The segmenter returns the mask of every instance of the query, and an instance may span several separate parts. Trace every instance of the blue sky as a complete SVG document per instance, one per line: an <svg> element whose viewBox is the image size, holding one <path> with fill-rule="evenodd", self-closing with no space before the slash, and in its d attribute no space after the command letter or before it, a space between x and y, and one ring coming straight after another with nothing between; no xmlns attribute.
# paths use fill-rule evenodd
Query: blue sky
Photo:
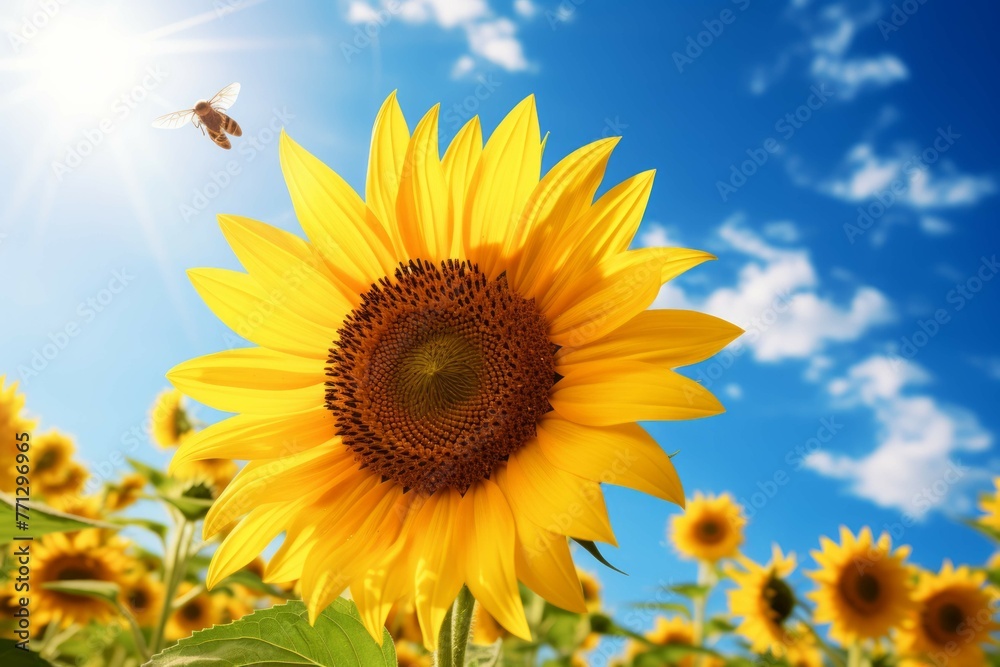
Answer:
<svg viewBox="0 0 1000 667"><path fill-rule="evenodd" d="M246 215L299 232L279 170L276 131L282 127L362 191L371 123L384 97L395 88L411 122L440 101L444 142L474 113L489 130L526 94L536 93L543 133L549 130L545 168L581 144L621 134L603 188L655 167L657 178L637 244L677 244L708 249L720 257L664 289L657 305L707 310L744 326L749 335L714 360L688 370L722 396L729 412L711 420L650 426L676 463L688 490L729 491L753 508L746 552L763 559L775 540L809 564L808 550L839 525L889 527L914 548L913 561L936 568L944 557L976 562L989 556L989 544L952 519L974 512L975 497L1000 470L993 446L1000 423L995 408L1000 379L997 191L994 76L999 56L990 29L1000 17L990 3L850 3L727 1L684 3L614 3L600 0L269 2L8 3L0 20L0 117L7 131L0 168L0 271L3 277L0 371L19 380L42 425L72 433L95 475L119 474L119 452L158 463L166 460L144 433L147 408L174 363L239 343L203 306L183 273L192 266L237 266L213 218L219 212ZM664 525L677 509L634 492L612 489L607 496L621 546L607 555L632 576L602 574L609 601L622 610L660 584L694 577L664 543ZM191 127L171 132L151 129L151 118L190 105L234 80L244 87L232 113L246 132L227 154Z"/></svg>

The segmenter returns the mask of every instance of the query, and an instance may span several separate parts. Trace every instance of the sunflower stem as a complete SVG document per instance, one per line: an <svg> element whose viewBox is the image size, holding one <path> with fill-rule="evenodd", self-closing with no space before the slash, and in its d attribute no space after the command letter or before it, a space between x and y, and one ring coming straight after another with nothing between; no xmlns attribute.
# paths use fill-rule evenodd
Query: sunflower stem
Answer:
<svg viewBox="0 0 1000 667"><path fill-rule="evenodd" d="M697 581L698 586L706 588L705 592L695 595L692 600L693 612L693 645L700 648L704 647L705 639L707 602L710 589L717 582L712 565L703 561L699 561ZM699 667L705 663L704 655L699 655L694 662Z"/></svg>
<svg viewBox="0 0 1000 667"><path fill-rule="evenodd" d="M855 641L848 647L848 667L862 667L862 649L860 641Z"/></svg>
<svg viewBox="0 0 1000 667"><path fill-rule="evenodd" d="M165 553L164 568L163 574L165 586L164 600L156 628L152 636L149 648L153 656L162 649L166 624L173 610L173 600L179 585L183 579L194 531L194 523L189 521L180 513L175 513L176 530Z"/></svg>
<svg viewBox="0 0 1000 667"><path fill-rule="evenodd" d="M475 601L467 586L463 586L452 606L448 611L441 627L438 639L438 649L436 655L435 667L464 667L465 657L470 635Z"/></svg>

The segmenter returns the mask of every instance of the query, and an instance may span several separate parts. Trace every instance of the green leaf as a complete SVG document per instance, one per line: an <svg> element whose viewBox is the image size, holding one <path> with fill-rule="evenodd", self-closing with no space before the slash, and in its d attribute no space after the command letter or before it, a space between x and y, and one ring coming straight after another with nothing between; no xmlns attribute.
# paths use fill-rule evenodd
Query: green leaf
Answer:
<svg viewBox="0 0 1000 667"><path fill-rule="evenodd" d="M0 537L0 543L5 544L14 541L14 537L39 537L50 533L71 532L90 528L119 529L116 525L76 516L55 510L39 503L22 501L18 503L9 495L0 492L0 519L5 531ZM16 532L16 522L20 520L26 522L29 527L25 530ZM21 516L17 516L17 505L19 504Z"/></svg>
<svg viewBox="0 0 1000 667"><path fill-rule="evenodd" d="M126 458L127 462L131 465L134 470L147 478L153 486L159 489L169 484L169 480L163 472L137 460L130 458Z"/></svg>
<svg viewBox="0 0 1000 667"><path fill-rule="evenodd" d="M663 590L691 599L703 597L711 590L710 586L692 583L685 583L664 587Z"/></svg>
<svg viewBox="0 0 1000 667"><path fill-rule="evenodd" d="M502 654L503 640L499 639L490 646L477 645L470 643L467 648L466 657L466 667L499 667L502 663L500 662Z"/></svg>
<svg viewBox="0 0 1000 667"><path fill-rule="evenodd" d="M637 656L634 662L635 667L661 667L665 665L671 665L680 664L683 658L690 656L710 656L722 658L720 654L710 649L683 644L667 644L669 645L658 646L649 651Z"/></svg>
<svg viewBox="0 0 1000 667"><path fill-rule="evenodd" d="M658 602L643 602L641 603L633 603L631 606L638 609L645 609L676 613L680 614L688 618L691 618L691 612L687 605L682 603Z"/></svg>
<svg viewBox="0 0 1000 667"><path fill-rule="evenodd" d="M103 600L117 606L119 597L120 589L118 585L112 582L89 580L61 580L42 583L44 588L58 592L91 597Z"/></svg>
<svg viewBox="0 0 1000 667"><path fill-rule="evenodd" d="M962 523L976 530L994 542L1000 542L1000 531L985 524L977 520L971 519L963 519Z"/></svg>
<svg viewBox="0 0 1000 667"><path fill-rule="evenodd" d="M301 666L306 665L326 667L395 667L396 660L393 642L387 631L383 630L383 643L380 648L361 623L357 610L352 602L339 598L321 613L314 626L309 625L307 609L304 603L297 601L255 612L233 623L197 632L153 657L145 667L239 667L266 665L270 667Z"/></svg>
<svg viewBox="0 0 1000 667"><path fill-rule="evenodd" d="M217 587L227 587L227 585L238 584L250 589L256 593L281 597L287 597L285 593L280 590L276 587L265 583L256 575L246 570L240 570L228 576L217 585Z"/></svg>
<svg viewBox="0 0 1000 667"><path fill-rule="evenodd" d="M164 493L159 493L158 497L169 503L175 507L190 521L196 521L203 518L211 507L213 501L209 499L197 498L192 498L183 496L171 495Z"/></svg>
<svg viewBox="0 0 1000 667"><path fill-rule="evenodd" d="M607 567L628 577L628 574L614 566L603 556L594 542L589 540L584 540L572 538L574 542L580 545L590 553L594 558Z"/></svg>
<svg viewBox="0 0 1000 667"><path fill-rule="evenodd" d="M590 621L591 631L598 634L605 635L628 637L639 641L645 644L649 643L647 639L642 635L619 625L609 617L602 613L594 613L589 615Z"/></svg>
<svg viewBox="0 0 1000 667"><path fill-rule="evenodd" d="M109 520L119 526L135 526L144 528L157 535L164 542L168 531L168 527L158 522L147 519L127 517L116 517Z"/></svg>
<svg viewBox="0 0 1000 667"><path fill-rule="evenodd" d="M51 663L40 657L38 653L27 651L17 648L15 640L3 638L0 641L0 664L22 667L51 667Z"/></svg>
<svg viewBox="0 0 1000 667"><path fill-rule="evenodd" d="M706 625L705 631L706 635L710 635L724 633L731 633L736 630L736 626L727 619L721 616L716 616L709 619Z"/></svg>

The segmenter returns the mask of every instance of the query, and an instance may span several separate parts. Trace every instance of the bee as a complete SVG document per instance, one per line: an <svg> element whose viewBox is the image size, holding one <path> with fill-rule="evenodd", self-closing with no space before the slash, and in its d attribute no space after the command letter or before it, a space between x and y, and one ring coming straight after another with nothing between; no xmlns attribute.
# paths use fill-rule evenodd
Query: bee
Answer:
<svg viewBox="0 0 1000 667"><path fill-rule="evenodd" d="M226 134L239 137L243 133L238 123L224 112L234 104L240 90L240 83L232 83L221 90L208 101L200 100L190 109L178 111L158 117L152 123L153 127L164 129L175 129L183 126L189 120L205 134L206 130L211 139L219 146L225 149L231 149L231 143Z"/></svg>

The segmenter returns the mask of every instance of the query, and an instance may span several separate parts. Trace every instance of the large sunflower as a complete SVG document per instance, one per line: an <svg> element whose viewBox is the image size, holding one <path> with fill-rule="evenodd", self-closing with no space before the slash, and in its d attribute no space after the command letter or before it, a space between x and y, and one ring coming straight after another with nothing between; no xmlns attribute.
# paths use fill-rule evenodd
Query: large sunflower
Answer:
<svg viewBox="0 0 1000 667"><path fill-rule="evenodd" d="M926 658L928 662L937 664L943 656L950 667L977 667L986 663L982 645L992 641L990 636L1000 628L994 617L995 607L1000 598L996 589L986 584L986 572L973 572L968 566L955 567L946 560L939 573L921 572L913 595L915 606L897 638L897 646L902 654L914 657Z"/></svg>
<svg viewBox="0 0 1000 667"><path fill-rule="evenodd" d="M845 645L861 639L877 639L887 636L891 628L898 627L910 608L911 588L909 567L904 562L909 553L909 547L903 546L892 552L890 536L884 532L876 542L870 529L866 527L856 537L845 527L841 527L841 544L837 544L828 538L821 538L822 550L811 552L820 569L808 574L817 583L817 589L808 595L816 602L815 619L818 623L831 623L830 636Z"/></svg>
<svg viewBox="0 0 1000 667"><path fill-rule="evenodd" d="M751 642L751 650L765 654L769 649L777 658L785 655L785 648L794 640L786 624L794 612L797 602L795 592L786 579L795 570L796 562L794 555L783 555L780 548L775 544L770 564L762 566L746 558L740 558L743 570L731 569L730 574L737 587L728 592L730 613L742 618L736 631Z"/></svg>
<svg viewBox="0 0 1000 667"><path fill-rule="evenodd" d="M32 573L31 618L40 627L51 622L66 626L76 623L107 622L116 616L117 612L112 605L102 599L50 590L44 587L44 583L71 580L93 580L113 583L123 587L127 582L127 574L134 564L124 551L124 542L117 539L103 541L98 530L83 530L70 535L57 533L46 535L37 542L32 552Z"/></svg>
<svg viewBox="0 0 1000 667"><path fill-rule="evenodd" d="M425 645L433 649L441 621L464 583L493 617L518 637L530 636L518 589L518 579L556 605L583 613L586 609L566 537L615 543L599 483L606 482L632 487L683 504L682 487L669 458L636 420L703 418L723 408L703 386L670 370L705 359L735 338L741 330L714 317L688 311L646 311L664 282L712 256L676 247L628 250L650 192L651 171L630 178L592 201L617 138L600 140L572 153L539 180L542 146L533 96L522 101L502 122L484 147L478 117L466 124L439 159L437 105L418 123L411 137L394 94L383 105L375 122L365 201L324 164L282 133L279 158L297 216L310 241L244 217L220 216L222 230L248 273L206 268L189 272L196 289L219 318L258 347L225 351L183 363L168 373L174 386L205 405L240 414L188 437L175 456L175 464L208 457L250 460L214 505L204 524L207 536L245 515L215 554L209 584L242 566L282 531L285 541L267 567L270 581L299 580L312 619L348 587L366 625L377 638L391 604L403 598L415 602Z"/></svg>
<svg viewBox="0 0 1000 667"><path fill-rule="evenodd" d="M693 499L689 500L684 512L671 518L670 537L675 547L682 556L708 562L715 562L721 559L735 557L744 539L743 530L745 523L741 508L727 492L717 496L703 496L700 492L696 492Z"/></svg>
<svg viewBox="0 0 1000 667"><path fill-rule="evenodd" d="M25 398L23 394L17 393L17 382L6 386L6 375L0 375L0 437L8 454L5 458L4 465L0 466L0 491L10 493L14 491L18 474L13 462L16 454L15 445L22 442L30 444L30 438L36 424L33 420L26 418L23 413Z"/></svg>

